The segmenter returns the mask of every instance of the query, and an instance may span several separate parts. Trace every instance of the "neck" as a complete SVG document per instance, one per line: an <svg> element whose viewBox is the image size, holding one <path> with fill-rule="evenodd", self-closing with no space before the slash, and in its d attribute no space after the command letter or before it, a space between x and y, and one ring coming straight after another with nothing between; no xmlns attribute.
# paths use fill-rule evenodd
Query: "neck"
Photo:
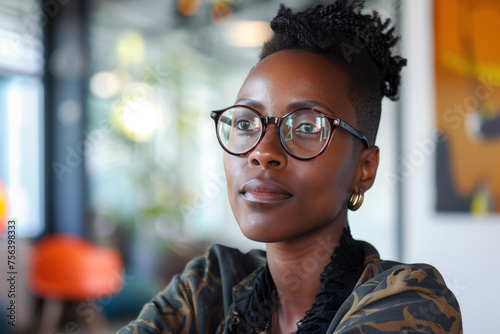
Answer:
<svg viewBox="0 0 500 334"><path fill-rule="evenodd" d="M272 322L279 327L282 333L288 333L297 331L296 323L301 320L312 306L321 287L320 276L324 269L331 261L331 257L335 248L338 244L346 224L337 224L333 223L316 232L300 239L266 244L268 265L275 284L279 300L278 307L275 314L276 320Z"/></svg>

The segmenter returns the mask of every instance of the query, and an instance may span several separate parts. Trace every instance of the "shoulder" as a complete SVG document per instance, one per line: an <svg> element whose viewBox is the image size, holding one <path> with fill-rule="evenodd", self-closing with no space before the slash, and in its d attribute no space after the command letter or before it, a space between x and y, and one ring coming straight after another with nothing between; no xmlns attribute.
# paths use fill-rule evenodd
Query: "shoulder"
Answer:
<svg viewBox="0 0 500 334"><path fill-rule="evenodd" d="M382 330L403 330L403 328L413 329L417 332L442 333L462 333L461 315L459 305L453 293L448 289L442 276L436 268L427 264L400 264L390 261L382 261L376 265L384 270L372 278L360 284L352 293L356 300L354 307L363 313L367 312L371 315L365 321L366 328Z"/></svg>
<svg viewBox="0 0 500 334"><path fill-rule="evenodd" d="M438 296L439 295L449 295L449 291L441 274L436 268L428 264L405 264L392 261L382 261L370 264L366 266L362 278L358 281L357 288L366 293L375 293L380 294L387 289L394 293L400 293L412 291Z"/></svg>
<svg viewBox="0 0 500 334"><path fill-rule="evenodd" d="M207 250L205 254L195 258L188 263L182 274L175 276L171 283L166 289L166 291L172 291L171 285L181 286L186 291L186 295L191 298L195 293L199 299L219 299L215 296L222 296L228 303L234 286L241 282L254 272L266 265L266 256L264 251L260 250L252 250L246 253L241 252L237 249L228 247L218 244L214 244Z"/></svg>
<svg viewBox="0 0 500 334"><path fill-rule="evenodd" d="M409 264L393 261L389 261L380 259L379 254L373 246L365 242L361 242L364 248L365 254L364 271L356 286L362 285L370 280L370 286L377 282L391 284L397 281L400 284L405 283L405 286L424 285L434 286L435 285L445 285L444 279L438 270L431 265L421 263L413 264Z"/></svg>
<svg viewBox="0 0 500 334"><path fill-rule="evenodd" d="M188 263L182 273L173 277L169 285L147 304L143 308L138 318L120 331L120 334L141 332L142 333L172 332L179 333L197 333L202 330L216 332L219 324L223 323L226 312L232 302L232 293L233 287L242 281L253 272L265 267L266 261L265 252L260 250L253 250L247 253L243 253L236 249L216 244L208 249L206 253L195 258Z"/></svg>
<svg viewBox="0 0 500 334"><path fill-rule="evenodd" d="M207 277L207 275L214 275L219 277L223 276L232 276L231 281L238 282L260 267L266 264L266 253L262 250L254 250L244 253L237 249L218 244L214 244L209 248L205 254L197 257L192 260L187 264L185 269L181 276L184 278L194 275L200 278Z"/></svg>
<svg viewBox="0 0 500 334"><path fill-rule="evenodd" d="M438 333L462 333L462 325L460 309L454 294L448 289L442 276L438 270L429 264L407 264L391 261L382 261L374 251L365 253L365 268L363 273L352 293L338 312L337 325L335 333L344 333L355 328L368 333L381 331Z"/></svg>

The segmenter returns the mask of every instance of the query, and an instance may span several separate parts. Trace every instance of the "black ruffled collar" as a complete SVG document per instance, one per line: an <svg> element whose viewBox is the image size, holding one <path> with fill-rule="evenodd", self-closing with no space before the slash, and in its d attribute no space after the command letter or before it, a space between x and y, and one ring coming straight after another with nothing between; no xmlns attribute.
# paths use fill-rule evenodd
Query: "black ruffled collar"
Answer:
<svg viewBox="0 0 500 334"><path fill-rule="evenodd" d="M339 245L335 248L331 263L326 266L320 278L321 282L321 287L310 310L306 312L305 316L298 324L297 334L306 334L326 333L331 321L334 317L340 307L352 292L364 269L364 247L353 239L349 227L345 228L341 237Z"/></svg>
<svg viewBox="0 0 500 334"><path fill-rule="evenodd" d="M308 334L325 333L330 323L340 307L352 292L364 268L364 253L363 246L352 238L348 226L343 232L339 244L332 255L330 264L326 266L320 277L321 287L311 308L297 325L298 327L297 334ZM233 299L232 312L226 320L225 333L270 333L272 315L276 298L274 282L267 266L263 265L233 288Z"/></svg>

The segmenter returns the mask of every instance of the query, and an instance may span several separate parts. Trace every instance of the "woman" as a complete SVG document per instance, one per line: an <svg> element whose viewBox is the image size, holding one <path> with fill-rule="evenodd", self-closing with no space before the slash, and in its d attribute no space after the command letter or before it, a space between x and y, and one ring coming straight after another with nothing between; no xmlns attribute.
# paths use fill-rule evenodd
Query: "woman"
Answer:
<svg viewBox="0 0 500 334"><path fill-rule="evenodd" d="M407 265L380 259L377 252L371 245L353 239L348 228L347 211L358 209L374 181L379 161L379 148L374 144L380 117L382 96L397 99L400 80L400 70L407 62L390 51L397 41L388 21L382 22L377 14L361 14L362 2L338 1L328 6L317 6L295 14L283 5L271 23L274 34L264 46L258 63L241 87L234 106L213 112L219 142L225 151L224 164L231 207L242 232L250 239L266 243L266 251L252 251L246 254L218 245L212 246L205 256L194 259L187 266L183 274L176 276L166 289L145 306L138 318L119 333L364 333L397 332L462 333L460 306L436 269L428 265Z"/></svg>

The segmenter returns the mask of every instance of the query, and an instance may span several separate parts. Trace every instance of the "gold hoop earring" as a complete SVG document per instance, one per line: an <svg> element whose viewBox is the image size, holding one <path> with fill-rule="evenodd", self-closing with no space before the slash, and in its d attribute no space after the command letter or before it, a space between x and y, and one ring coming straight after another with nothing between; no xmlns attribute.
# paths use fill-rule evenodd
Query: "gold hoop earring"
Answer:
<svg viewBox="0 0 500 334"><path fill-rule="evenodd" d="M359 189L359 194L352 193L349 200L348 207L350 210L354 211L358 210L361 206L363 202L364 198L364 194L363 190Z"/></svg>

